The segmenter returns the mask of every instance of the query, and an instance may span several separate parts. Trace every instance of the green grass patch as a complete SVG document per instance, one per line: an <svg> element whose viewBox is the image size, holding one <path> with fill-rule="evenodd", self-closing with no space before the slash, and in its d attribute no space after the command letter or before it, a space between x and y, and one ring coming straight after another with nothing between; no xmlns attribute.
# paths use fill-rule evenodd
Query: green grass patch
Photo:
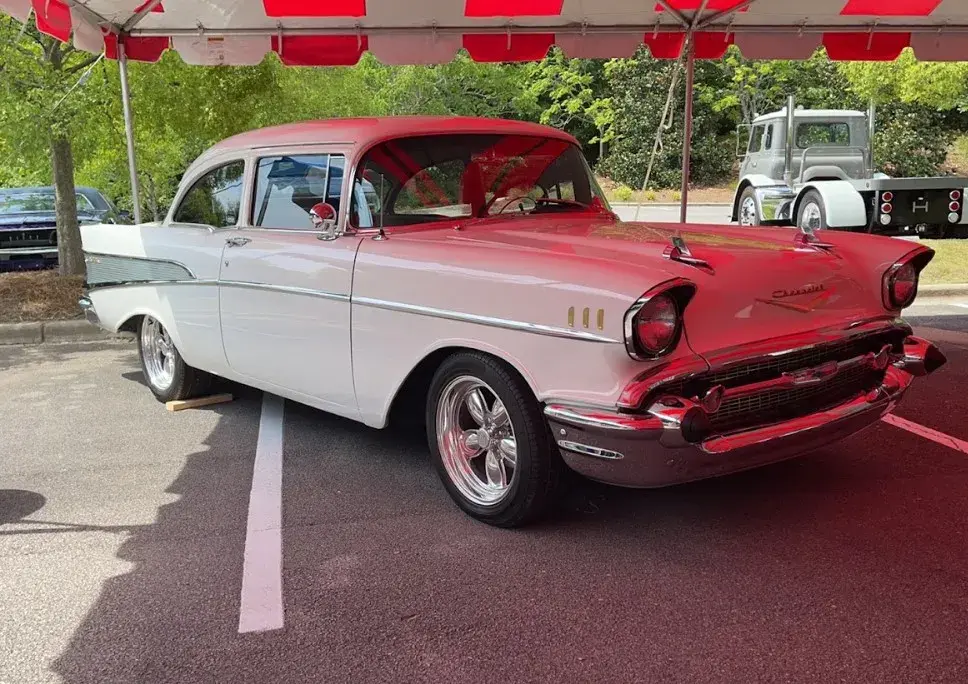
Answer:
<svg viewBox="0 0 968 684"><path fill-rule="evenodd" d="M923 272L920 279L923 284L931 284L968 283L968 240L959 240L947 239L945 240L923 240L919 243L935 250L935 255L933 259Z"/></svg>

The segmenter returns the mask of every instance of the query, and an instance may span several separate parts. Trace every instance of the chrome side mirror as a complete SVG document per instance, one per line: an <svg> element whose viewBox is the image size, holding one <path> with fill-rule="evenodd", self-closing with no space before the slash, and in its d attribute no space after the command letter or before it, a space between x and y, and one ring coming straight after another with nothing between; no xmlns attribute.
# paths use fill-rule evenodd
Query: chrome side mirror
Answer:
<svg viewBox="0 0 968 684"><path fill-rule="evenodd" d="M314 205L309 212L314 227L318 232L317 238L321 240L332 240L338 237L337 222L337 216L335 208L331 205L325 202L321 202Z"/></svg>

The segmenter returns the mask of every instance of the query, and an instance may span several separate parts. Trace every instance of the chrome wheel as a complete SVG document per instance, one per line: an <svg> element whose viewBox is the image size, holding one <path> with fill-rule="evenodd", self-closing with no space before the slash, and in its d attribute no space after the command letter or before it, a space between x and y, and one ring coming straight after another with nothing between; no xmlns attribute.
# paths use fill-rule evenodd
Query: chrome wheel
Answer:
<svg viewBox="0 0 968 684"><path fill-rule="evenodd" d="M514 432L506 408L493 389L474 376L464 375L451 380L440 393L436 413L436 436L445 471L460 493L470 501L481 506L494 506L507 497L517 476L517 446Z"/></svg>
<svg viewBox="0 0 968 684"><path fill-rule="evenodd" d="M158 321L150 317L145 317L141 330L141 346L145 370L149 383L158 390L166 390L173 384L175 370L175 349L167 332Z"/></svg>
<svg viewBox="0 0 968 684"><path fill-rule="evenodd" d="M740 212L740 225L745 226L755 226L757 223L757 214L755 198L751 196L747 196L742 202Z"/></svg>
<svg viewBox="0 0 968 684"><path fill-rule="evenodd" d="M814 230L819 230L822 226L822 214L820 206L814 202L808 202L803 206L800 217L799 227Z"/></svg>

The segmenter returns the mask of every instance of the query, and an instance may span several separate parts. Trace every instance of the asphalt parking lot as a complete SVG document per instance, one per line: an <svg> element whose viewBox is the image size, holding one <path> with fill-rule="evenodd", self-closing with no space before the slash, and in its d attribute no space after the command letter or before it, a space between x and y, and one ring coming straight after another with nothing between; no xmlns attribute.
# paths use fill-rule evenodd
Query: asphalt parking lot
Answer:
<svg viewBox="0 0 968 684"><path fill-rule="evenodd" d="M963 386L968 382L968 303L929 302L910 320L943 346L950 363L910 392L895 424L884 424L811 456L735 476L662 490L628 491L577 480L551 522L516 532L493 529L462 516L440 487L420 439L393 431L377 431L286 401L278 434L264 418L262 393L231 385L232 403L171 414L144 388L133 343L0 347L0 682L275 682L466 681L965 682L968 676L968 427ZM270 397L267 411L283 408Z"/></svg>

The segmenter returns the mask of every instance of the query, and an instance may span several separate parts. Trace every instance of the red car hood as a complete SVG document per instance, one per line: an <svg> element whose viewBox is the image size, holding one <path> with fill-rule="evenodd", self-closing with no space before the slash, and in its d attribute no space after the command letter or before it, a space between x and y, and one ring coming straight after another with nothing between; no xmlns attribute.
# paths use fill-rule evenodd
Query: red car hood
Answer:
<svg viewBox="0 0 968 684"><path fill-rule="evenodd" d="M858 260L857 250L822 250L797 248L794 242L797 232L789 228L743 228L724 226L630 223L584 217L557 217L553 220L511 219L499 222L490 220L467 232L480 239L518 248L573 254L587 260L589 271L598 263L599 268L641 271L641 291L629 294L632 301L654 285L677 276L696 282L699 290L685 312L685 328L689 344L697 354L880 315L888 315L881 302L879 283L884 268L911 248L900 240L884 265L872 263L879 257ZM663 254L676 234L682 237L693 255L708 263L712 272L665 258ZM870 240L868 236L850 236Z"/></svg>

